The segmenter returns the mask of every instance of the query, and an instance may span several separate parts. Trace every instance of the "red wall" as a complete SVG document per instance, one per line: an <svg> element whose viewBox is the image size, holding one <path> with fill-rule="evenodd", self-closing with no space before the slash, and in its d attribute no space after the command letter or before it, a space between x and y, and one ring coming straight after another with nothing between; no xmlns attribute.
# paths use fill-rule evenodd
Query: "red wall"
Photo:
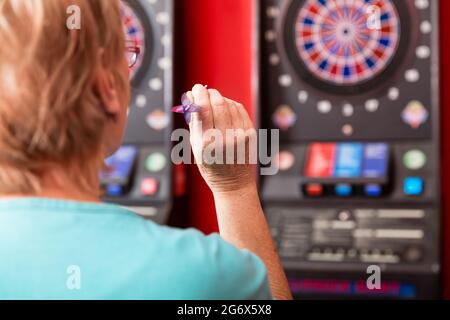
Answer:
<svg viewBox="0 0 450 320"><path fill-rule="evenodd" d="M183 71L180 75L182 76L180 89L185 91L190 88L196 83L207 85L211 88L217 88L226 96L241 102L251 111L253 105L252 96L252 66L255 61L252 52L252 41L255 34L253 30L255 3L250 0L177 0L177 8L178 30L182 35L177 41L177 53L180 63L179 70ZM218 231L217 223L212 195L199 174L196 166L190 166L189 193L189 209L190 219L189 224L207 233Z"/></svg>
<svg viewBox="0 0 450 320"><path fill-rule="evenodd" d="M450 187L446 184L450 179L450 169L448 165L450 162L450 150L449 146L450 138L450 68L449 60L450 54L450 22L448 19L448 14L450 11L450 1L446 0L440 0L441 24L440 33L441 39L441 93L441 123L443 135L442 146L442 167L443 173L442 177L443 205L444 214L442 231L444 238L444 253L443 251L444 261L443 269L444 275L444 288L445 298L450 299L450 216Z"/></svg>

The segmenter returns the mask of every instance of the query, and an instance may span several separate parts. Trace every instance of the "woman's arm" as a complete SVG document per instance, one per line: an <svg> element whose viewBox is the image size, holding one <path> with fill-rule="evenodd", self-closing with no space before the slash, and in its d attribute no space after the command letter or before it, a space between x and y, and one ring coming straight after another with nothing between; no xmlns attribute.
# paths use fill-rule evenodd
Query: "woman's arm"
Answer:
<svg viewBox="0 0 450 320"><path fill-rule="evenodd" d="M192 114L190 126L191 134L191 142L196 160L202 175L214 194L219 226L222 238L239 248L249 250L261 258L267 269L273 297L277 299L292 299L286 277L282 267L263 212L257 190L254 166L248 162L251 144L256 134L253 124L243 106L229 99L224 98L217 90L207 90L204 86L196 85L188 95L195 104L201 107L201 112ZM211 163L211 159L207 159L208 153L212 149L223 150L224 162L226 161L226 151L235 150L234 163L229 164ZM234 138L230 141L226 140L218 141L217 136L213 139L207 132L217 130L225 139L228 129L244 129L247 135ZM236 154L240 150L237 145L244 142L246 155L244 163L236 163L239 158ZM213 157L218 155L213 153Z"/></svg>
<svg viewBox="0 0 450 320"><path fill-rule="evenodd" d="M214 194L220 232L222 238L239 248L249 250L261 258L267 268L271 290L273 297L280 300L288 299L292 299L287 283L286 277L282 267L263 212L257 190L256 186L247 186L247 188L229 192Z"/></svg>

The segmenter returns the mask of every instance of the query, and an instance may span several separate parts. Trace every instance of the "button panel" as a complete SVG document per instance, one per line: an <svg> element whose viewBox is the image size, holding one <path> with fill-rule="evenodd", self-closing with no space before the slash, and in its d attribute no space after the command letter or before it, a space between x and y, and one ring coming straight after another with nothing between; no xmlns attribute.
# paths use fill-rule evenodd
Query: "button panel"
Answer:
<svg viewBox="0 0 450 320"><path fill-rule="evenodd" d="M424 250L424 242L427 236L427 231L426 221L427 215L425 210L393 209L382 209L378 210L370 209L343 210L327 209L302 209L298 210L269 208L267 211L269 224L278 249L283 261L296 260L314 262L349 262L395 264L404 263L419 263L426 259L426 254Z"/></svg>
<svg viewBox="0 0 450 320"><path fill-rule="evenodd" d="M321 185L322 190L319 195L343 198L356 196L369 197L381 197L389 184L389 164L390 154L388 145L385 143L354 143L315 143L311 144L307 147L303 181L304 185L303 189L305 195L311 197L318 196L317 192L311 192L311 185L317 190L317 185Z"/></svg>

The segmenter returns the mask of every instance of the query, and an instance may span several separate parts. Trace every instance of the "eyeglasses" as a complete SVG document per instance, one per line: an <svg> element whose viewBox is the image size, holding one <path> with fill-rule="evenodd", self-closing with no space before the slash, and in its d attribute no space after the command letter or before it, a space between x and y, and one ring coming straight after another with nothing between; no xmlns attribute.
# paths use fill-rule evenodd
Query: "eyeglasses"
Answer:
<svg viewBox="0 0 450 320"><path fill-rule="evenodd" d="M135 66L138 60L139 56L139 55L141 52L140 48L136 46L128 46L127 44L126 51L126 58L128 63L128 67L131 68Z"/></svg>

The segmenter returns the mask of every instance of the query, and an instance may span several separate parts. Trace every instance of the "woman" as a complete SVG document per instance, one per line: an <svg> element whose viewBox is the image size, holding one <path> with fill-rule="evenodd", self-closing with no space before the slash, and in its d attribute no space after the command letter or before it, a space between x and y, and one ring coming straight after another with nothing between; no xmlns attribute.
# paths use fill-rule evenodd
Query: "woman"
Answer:
<svg viewBox="0 0 450 320"><path fill-rule="evenodd" d="M183 231L160 226L145 220L122 208L100 203L98 174L104 158L118 149L124 132L129 96L129 62L120 17L119 1L112 0L0 0L0 139L0 298L7 299L267 299L290 299L290 293L261 208L251 167L247 165L200 165L200 171L214 194L221 235L205 236L194 230ZM192 117L190 125L194 153L199 156L209 143L196 129L200 125L222 131L231 128L253 129L252 124L243 106L222 96L218 91L196 85L188 95L202 110ZM68 30L66 9L77 4L81 13L81 30Z"/></svg>

